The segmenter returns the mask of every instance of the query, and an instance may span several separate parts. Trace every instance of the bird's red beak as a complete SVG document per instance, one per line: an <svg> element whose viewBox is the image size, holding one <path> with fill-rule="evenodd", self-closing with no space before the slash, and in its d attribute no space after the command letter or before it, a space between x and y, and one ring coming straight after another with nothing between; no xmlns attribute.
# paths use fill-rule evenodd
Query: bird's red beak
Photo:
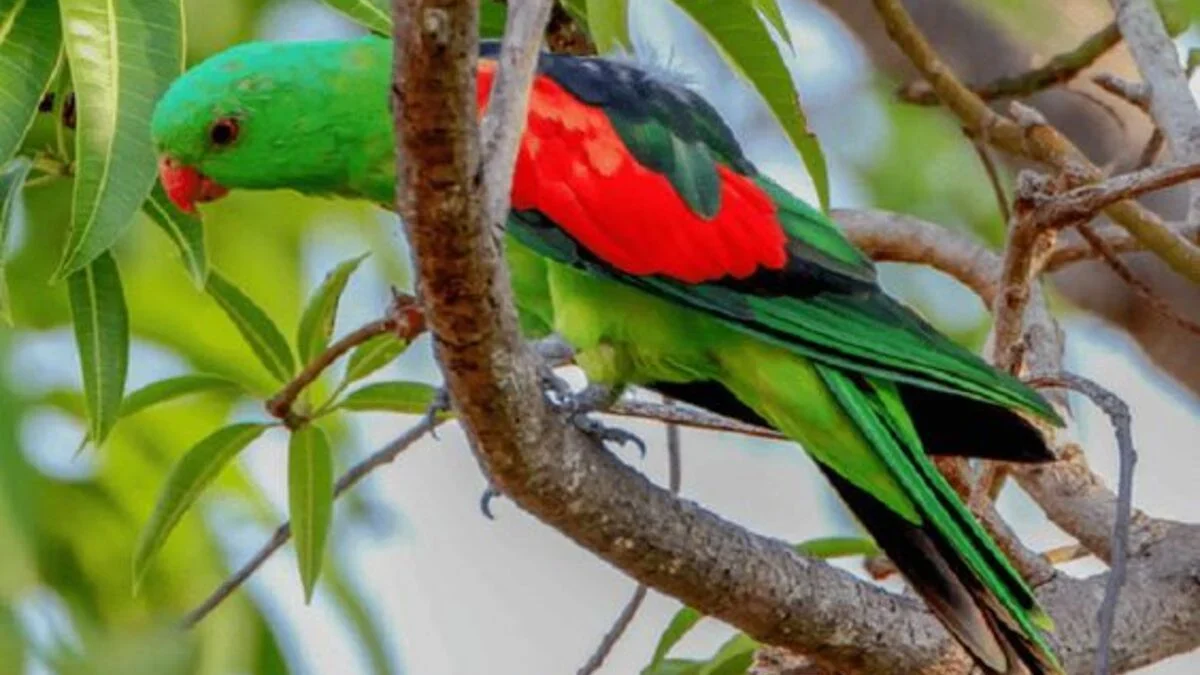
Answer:
<svg viewBox="0 0 1200 675"><path fill-rule="evenodd" d="M195 213L195 203L215 200L225 195L228 190L192 167L180 164L171 158L163 156L159 162L159 176L168 198L181 210L187 213Z"/></svg>

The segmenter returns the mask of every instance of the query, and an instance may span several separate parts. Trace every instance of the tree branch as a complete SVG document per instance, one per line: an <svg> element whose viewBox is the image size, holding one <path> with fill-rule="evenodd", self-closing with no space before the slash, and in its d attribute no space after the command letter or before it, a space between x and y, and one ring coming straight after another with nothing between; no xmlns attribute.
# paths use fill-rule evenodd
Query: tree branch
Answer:
<svg viewBox="0 0 1200 675"><path fill-rule="evenodd" d="M889 35L928 82L943 104L955 114L968 132L1011 154L1031 159L1076 176L1083 183L1101 181L1105 176L1073 143L1048 124L1024 125L996 113L979 97L962 84L932 48L899 0L874 0L875 6ZM1108 207L1105 212L1182 276L1200 284L1200 249L1165 226L1158 216L1131 200L1124 200Z"/></svg>
<svg viewBox="0 0 1200 675"><path fill-rule="evenodd" d="M1191 163L1200 161L1200 109L1194 100L1173 42L1167 31L1157 5L1151 0L1112 0L1118 26L1148 88L1150 113L1161 130L1176 162ZM1200 188L1193 188L1186 223L1200 222Z"/></svg>
<svg viewBox="0 0 1200 675"><path fill-rule="evenodd" d="M1072 50L1055 55L1043 65L1020 75L999 78L987 84L973 89L974 93L982 99L989 100L1029 96L1048 88L1067 83L1120 42L1121 36L1115 23L1110 23L1084 40ZM924 105L938 105L939 98L926 81L916 81L906 85L899 90L898 95L903 101Z"/></svg>
<svg viewBox="0 0 1200 675"><path fill-rule="evenodd" d="M270 539L258 550L256 554L208 596L203 602L184 617L181 623L186 628L192 628L240 587L279 549L292 537L290 521L285 521L275 531ZM423 419L396 439L349 469L336 481L334 494L335 500L352 488L367 475L379 467L391 463L396 457L445 420L430 416Z"/></svg>

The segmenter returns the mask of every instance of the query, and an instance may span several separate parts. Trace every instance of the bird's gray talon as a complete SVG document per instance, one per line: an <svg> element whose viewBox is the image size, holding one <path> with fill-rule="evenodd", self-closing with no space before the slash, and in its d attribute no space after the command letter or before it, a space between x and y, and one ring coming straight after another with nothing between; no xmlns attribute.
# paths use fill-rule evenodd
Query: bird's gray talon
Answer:
<svg viewBox="0 0 1200 675"><path fill-rule="evenodd" d="M608 426L599 421L576 412L570 418L573 425L583 433L602 443L616 443L622 446L632 443L637 447L640 457L644 459L647 452L646 444L640 437L633 433L623 429Z"/></svg>
<svg viewBox="0 0 1200 675"><path fill-rule="evenodd" d="M502 496L500 492L490 485L482 494L480 500L480 509L484 516L490 520L496 520L491 508L491 503L496 498Z"/></svg>
<svg viewBox="0 0 1200 675"><path fill-rule="evenodd" d="M439 414L449 411L451 406L448 390L444 387L440 387L436 390L433 399L426 410L421 422L428 427L430 436L436 440L440 440L437 431L437 418Z"/></svg>

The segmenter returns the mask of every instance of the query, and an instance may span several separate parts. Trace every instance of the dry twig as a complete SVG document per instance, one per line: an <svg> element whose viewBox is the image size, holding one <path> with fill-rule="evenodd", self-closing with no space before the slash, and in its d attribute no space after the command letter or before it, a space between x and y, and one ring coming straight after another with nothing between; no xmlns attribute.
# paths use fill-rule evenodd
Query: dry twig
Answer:
<svg viewBox="0 0 1200 675"><path fill-rule="evenodd" d="M1112 637L1115 622L1117 603L1127 575L1130 528L1132 521L1132 498L1134 469L1137 461L1137 454L1133 444L1131 426L1132 420L1128 405L1117 395L1088 379L1067 372L1054 376L1033 378L1031 386L1068 388L1086 396L1109 416L1117 438L1119 454L1118 505L1113 531L1111 571L1106 584L1104 600L1099 609L1097 619L1099 627L1098 657L1094 671L1099 675L1109 673L1110 665Z"/></svg>
<svg viewBox="0 0 1200 675"><path fill-rule="evenodd" d="M1003 77L982 86L973 88L974 93L982 99L989 100L1029 96L1046 89L1069 82L1112 48L1120 42L1120 34L1115 23L1110 23L1084 40L1072 50L1058 54L1036 69L1015 76ZM898 93L899 97L907 102L923 105L936 105L939 101L935 91L924 81L916 81L903 86Z"/></svg>

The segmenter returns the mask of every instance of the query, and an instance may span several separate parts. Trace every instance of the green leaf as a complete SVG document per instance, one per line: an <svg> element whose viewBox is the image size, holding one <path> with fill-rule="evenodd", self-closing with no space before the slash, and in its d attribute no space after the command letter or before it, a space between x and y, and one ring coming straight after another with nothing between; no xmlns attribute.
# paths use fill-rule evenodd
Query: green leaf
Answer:
<svg viewBox="0 0 1200 675"><path fill-rule="evenodd" d="M332 454L328 439L323 430L316 426L308 425L292 433L289 445L288 471L289 499L289 513L297 554L299 571L304 589L306 602L310 602L323 561L334 496Z"/></svg>
<svg viewBox="0 0 1200 675"><path fill-rule="evenodd" d="M152 189L156 174L155 152L151 142L149 125L154 106L168 85L182 72L184 52L181 9L179 1L147 0L59 0L66 52L74 82L78 112L76 134L76 169L72 201L71 230L56 277L63 277L81 268L109 248L126 229Z"/></svg>
<svg viewBox="0 0 1200 675"><path fill-rule="evenodd" d="M591 36L599 53L604 54L619 49L632 50L628 27L628 11L627 0L586 0L587 18Z"/></svg>
<svg viewBox="0 0 1200 675"><path fill-rule="evenodd" d="M325 0L326 4L368 29L379 34L390 35L392 27L392 20L389 0Z"/></svg>
<svg viewBox="0 0 1200 675"><path fill-rule="evenodd" d="M102 443L119 416L127 369L130 337L126 304L117 266L111 254L104 253L83 269L68 277L68 291L71 315L82 368L83 382L89 422L89 436L97 445Z"/></svg>
<svg viewBox="0 0 1200 675"><path fill-rule="evenodd" d="M229 462L267 429L269 425L249 423L239 423L219 429L196 444L174 465L158 498L155 509L141 534L133 561L134 586L136 591L152 559L162 547L170 533L184 514L195 502L203 491Z"/></svg>
<svg viewBox="0 0 1200 675"><path fill-rule="evenodd" d="M238 385L232 381L220 376L205 374L191 374L164 379L147 385L129 394L124 400L120 410L120 417L130 417L150 407L172 400L197 393L229 389L237 389Z"/></svg>
<svg viewBox="0 0 1200 675"><path fill-rule="evenodd" d="M699 670L697 675L744 675L753 663L755 650L759 648L759 643L743 633L738 633L725 642L704 667Z"/></svg>
<svg viewBox="0 0 1200 675"><path fill-rule="evenodd" d="M652 669L648 667L642 671L642 675L697 675L706 666L707 662L702 660L670 658L671 659L665 659L659 663Z"/></svg>
<svg viewBox="0 0 1200 675"><path fill-rule="evenodd" d="M300 318L297 336L297 346L301 362L306 364L326 349L333 330L340 298L351 276L368 254L364 254L341 263L328 274L313 295Z"/></svg>
<svg viewBox="0 0 1200 675"><path fill-rule="evenodd" d="M789 46L792 46L792 39L784 16L777 0L751 0L753 5L766 19L771 25L780 35Z"/></svg>
<svg viewBox="0 0 1200 675"><path fill-rule="evenodd" d="M282 382L291 378L296 368L294 356L288 343L279 329L266 313L237 287L214 270L209 273L206 289L230 318L265 368L277 379Z"/></svg>
<svg viewBox="0 0 1200 675"><path fill-rule="evenodd" d="M6 254L7 237L12 225L14 205L32 167L31 161L24 157L18 157L7 165L0 174L0 322L12 325L11 307L7 282L6 267L7 259Z"/></svg>
<svg viewBox="0 0 1200 675"><path fill-rule="evenodd" d="M58 65L62 37L59 19L54 3L41 0L0 0L0 91L5 92L0 98L0 164L5 163L17 151L38 113L38 106Z"/></svg>
<svg viewBox="0 0 1200 675"><path fill-rule="evenodd" d="M782 55L754 6L747 2L714 2L710 0L673 0L675 4L696 22L708 35L734 70L753 85L801 155L816 190L822 212L829 208L829 190L827 170L824 157L817 140L809 131L797 92Z"/></svg>
<svg viewBox="0 0 1200 675"><path fill-rule="evenodd" d="M167 197L161 185L156 182L151 193L142 208L178 247L184 264L198 287L203 288L207 280L209 269L202 220L194 215L182 212Z"/></svg>
<svg viewBox="0 0 1200 675"><path fill-rule="evenodd" d="M822 559L829 559L854 556L872 556L880 554L881 550L873 540L865 538L845 537L829 537L809 540L795 545L794 549L800 554Z"/></svg>
<svg viewBox="0 0 1200 675"><path fill-rule="evenodd" d="M480 37L484 39L498 39L502 37L506 27L507 15L507 7L491 0L485 0L480 7Z"/></svg>
<svg viewBox="0 0 1200 675"><path fill-rule="evenodd" d="M342 409L358 411L380 411L415 414L424 413L432 402L437 389L425 383L394 381L369 384L349 394L337 407Z"/></svg>
<svg viewBox="0 0 1200 675"><path fill-rule="evenodd" d="M581 27L590 32L590 27L587 22L588 21L587 10L587 0L559 0L559 3L567 12Z"/></svg>
<svg viewBox="0 0 1200 675"><path fill-rule="evenodd" d="M375 337L360 345L351 353L346 370L343 382L344 386L367 377L390 363L406 350L409 345L406 341L399 339L395 334L387 333Z"/></svg>
<svg viewBox="0 0 1200 675"><path fill-rule="evenodd" d="M657 673L668 653L703 617L701 613L689 607L685 606L675 614L662 634L655 649L650 663L643 669L643 673Z"/></svg>

